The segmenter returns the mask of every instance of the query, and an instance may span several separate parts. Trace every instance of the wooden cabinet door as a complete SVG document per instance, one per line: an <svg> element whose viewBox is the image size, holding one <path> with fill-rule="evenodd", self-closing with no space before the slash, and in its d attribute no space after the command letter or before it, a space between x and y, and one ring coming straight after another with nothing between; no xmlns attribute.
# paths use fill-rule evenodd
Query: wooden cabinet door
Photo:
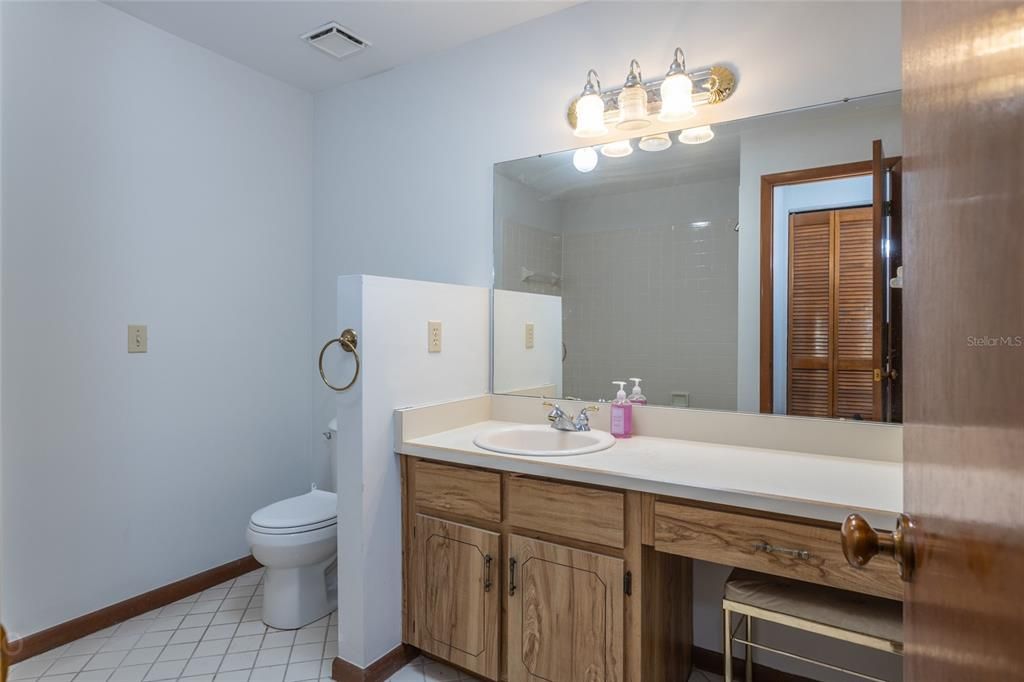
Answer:
<svg viewBox="0 0 1024 682"><path fill-rule="evenodd" d="M413 635L417 646L422 650L486 678L497 680L499 671L500 582L499 578L500 538L498 534L420 514L415 518L414 601L415 617Z"/></svg>
<svg viewBox="0 0 1024 682"><path fill-rule="evenodd" d="M623 678L623 650L624 644L623 613L623 560L518 536L510 535L509 540L507 639L507 668L509 682L620 682Z"/></svg>

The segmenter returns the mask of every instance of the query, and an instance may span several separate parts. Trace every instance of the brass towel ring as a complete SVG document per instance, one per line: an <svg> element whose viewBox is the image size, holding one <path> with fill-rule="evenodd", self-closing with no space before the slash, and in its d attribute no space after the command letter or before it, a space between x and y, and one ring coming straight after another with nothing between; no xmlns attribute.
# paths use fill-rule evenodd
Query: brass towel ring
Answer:
<svg viewBox="0 0 1024 682"><path fill-rule="evenodd" d="M332 338L322 348L319 355L319 370L323 381L329 388L337 392L342 392L347 390L354 385L359 376L361 366L360 357L357 351L358 339L356 332L351 329L345 329L338 338ZM325 352L333 343L338 343L341 347L345 351L353 354L355 361L355 371L352 379L349 383L342 387L338 387L331 384L328 380L325 373L323 364Z"/></svg>

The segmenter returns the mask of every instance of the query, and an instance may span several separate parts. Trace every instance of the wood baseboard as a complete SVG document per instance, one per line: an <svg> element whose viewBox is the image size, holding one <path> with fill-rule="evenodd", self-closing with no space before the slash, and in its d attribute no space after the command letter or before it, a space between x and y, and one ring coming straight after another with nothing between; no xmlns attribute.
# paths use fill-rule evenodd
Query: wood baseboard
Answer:
<svg viewBox="0 0 1024 682"><path fill-rule="evenodd" d="M361 668L339 658L335 658L332 665L332 678L338 682L383 682L419 655L419 649L407 644L402 644L389 652L366 668Z"/></svg>
<svg viewBox="0 0 1024 682"><path fill-rule="evenodd" d="M14 664L104 629L157 608L167 605L259 568L260 564L251 555L227 563L79 617L11 642L4 647L3 653L10 664Z"/></svg>
<svg viewBox="0 0 1024 682"><path fill-rule="evenodd" d="M720 675L724 675L724 657L722 653L694 646L692 650L693 666L702 670ZM797 675L780 671L755 662L753 670L754 679L758 682L815 682L814 680ZM743 659L734 657L733 662L733 671L735 679L743 679L744 663Z"/></svg>
<svg viewBox="0 0 1024 682"><path fill-rule="evenodd" d="M9 662L8 645L6 631L1 625L0 627L0 682L6 682L8 676Z"/></svg>

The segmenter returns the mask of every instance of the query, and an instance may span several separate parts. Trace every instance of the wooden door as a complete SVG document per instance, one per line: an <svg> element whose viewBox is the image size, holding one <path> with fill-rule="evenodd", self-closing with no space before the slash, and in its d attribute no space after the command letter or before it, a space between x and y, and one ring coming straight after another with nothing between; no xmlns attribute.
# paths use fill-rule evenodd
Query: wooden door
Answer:
<svg viewBox="0 0 1024 682"><path fill-rule="evenodd" d="M883 407L885 422L903 423L903 311L903 289L899 286L887 286L887 317L885 325L885 342L883 352ZM903 262L902 211L902 159L897 159L889 168L889 187L886 213L888 217L886 258L888 266L884 276L890 280L897 277Z"/></svg>
<svg viewBox="0 0 1024 682"><path fill-rule="evenodd" d="M882 397L880 375L882 348L882 299L884 288L882 277L881 240L872 216L872 208L855 208L835 211L833 215L834 280L833 285L834 347L833 368L833 411L831 416L872 420L880 420L882 415Z"/></svg>
<svg viewBox="0 0 1024 682"><path fill-rule="evenodd" d="M623 603L624 560L513 535L509 539L507 639L507 669L509 682L621 682L623 678L624 616Z"/></svg>
<svg viewBox="0 0 1024 682"><path fill-rule="evenodd" d="M881 329L878 314L882 283L878 281L878 253L874 247L872 209L863 207L794 214L790 215L787 411L790 415L857 418L879 420L882 415L882 397L874 370L881 365Z"/></svg>
<svg viewBox="0 0 1024 682"><path fill-rule="evenodd" d="M500 583L499 574L500 536L495 533L438 519L420 514L415 518L415 602L414 639L420 649L489 679L497 680L499 667Z"/></svg>
<svg viewBox="0 0 1024 682"><path fill-rule="evenodd" d="M917 566L905 595L906 682L1001 681L1024 677L1024 227L1024 38L1024 8L1018 3L960 0L953 2L902 3L904 172L904 469L905 509L916 521Z"/></svg>
<svg viewBox="0 0 1024 682"><path fill-rule="evenodd" d="M790 214L789 270L787 414L825 417L832 416L833 408L831 359L833 354L832 276L833 270L832 225L833 216L831 211Z"/></svg>

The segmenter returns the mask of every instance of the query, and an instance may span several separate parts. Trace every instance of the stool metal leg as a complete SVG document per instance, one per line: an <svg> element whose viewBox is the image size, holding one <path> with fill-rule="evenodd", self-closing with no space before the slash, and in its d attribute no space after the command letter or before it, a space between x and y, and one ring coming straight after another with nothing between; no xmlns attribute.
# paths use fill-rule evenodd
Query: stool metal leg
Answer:
<svg viewBox="0 0 1024 682"><path fill-rule="evenodd" d="M745 676L746 682L753 682L753 671L752 648L748 643L745 647ZM745 615L746 629L746 638L747 642L752 642L752 619L750 615Z"/></svg>
<svg viewBox="0 0 1024 682"><path fill-rule="evenodd" d="M723 648L724 662L724 678L725 682L733 682L732 671L732 643L731 620L731 612L727 609L723 610L724 629L724 644Z"/></svg>

